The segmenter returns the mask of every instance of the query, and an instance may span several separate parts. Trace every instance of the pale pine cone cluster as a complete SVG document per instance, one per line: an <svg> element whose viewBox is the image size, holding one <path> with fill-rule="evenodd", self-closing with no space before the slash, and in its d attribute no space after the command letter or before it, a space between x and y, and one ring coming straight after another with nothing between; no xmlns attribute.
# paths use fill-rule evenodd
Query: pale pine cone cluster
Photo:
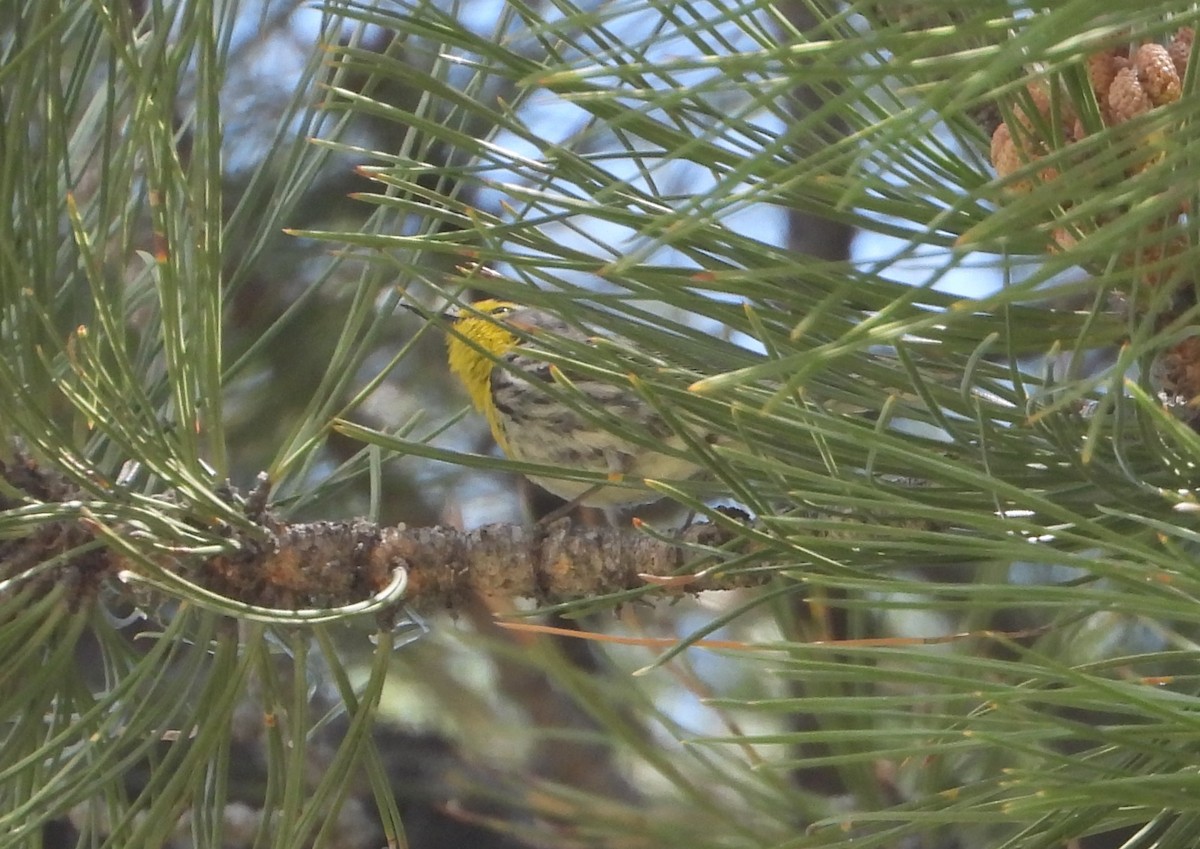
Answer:
<svg viewBox="0 0 1200 849"><path fill-rule="evenodd" d="M1154 173L1155 166L1174 167L1164 156L1165 144L1172 141L1167 125L1154 122L1113 139L1120 156L1118 167L1109 170L1110 161L1091 161L1099 147L1071 147L1089 134L1078 103L1072 102L1066 86L1053 90L1049 79L1032 83L991 137L991 159L1009 197L1025 195L1060 178L1064 170L1081 168L1075 174L1114 172L1112 179L1150 178L1161 192L1183 179L1181 175ZM1149 43L1107 50L1087 58L1087 75L1095 102L1094 111L1089 104L1085 113L1098 116L1105 127L1116 127L1179 100L1194 39L1193 28L1180 29L1167 44ZM1115 269L1130 269L1134 280L1147 287L1170 284L1179 309L1196 302L1188 286L1196 286L1195 260L1179 223L1192 212L1189 203L1166 200L1160 214L1149 217L1136 233L1125 232L1115 250ZM1189 336L1156 353L1150 369L1150 382L1169 408L1200 432L1200 336ZM1123 214L1126 207L1089 210L1087 218L1076 216L1067 229L1060 220L1101 185L1069 177L1046 194L1053 206L1045 221L1053 236L1053 246L1064 251ZM1177 308L1173 307L1157 316L1158 323L1169 322ZM1136 311L1152 299L1141 299L1143 304L1130 306Z"/></svg>
<svg viewBox="0 0 1200 849"><path fill-rule="evenodd" d="M1168 45L1153 43L1143 44L1131 53L1125 48L1115 48L1090 56L1088 62L1088 75L1104 124L1114 126L1179 99L1194 36L1191 27L1179 31ZM1052 125L1050 93L1046 84L1035 83L1028 86L1029 102L1038 113L1037 117L1027 114L1027 104L1018 105L1015 110L1016 129L1003 122L996 128L991 141L991 158L999 176L1005 177L1027 164L1045 156L1051 146L1041 137L1041 129ZM1084 125L1064 98L1061 102L1059 120L1063 128L1066 144L1077 141L1088 135ZM1032 187L1027 182L1008 185L1010 191L1022 191ZM1052 167L1043 175L1043 179L1053 179L1058 173Z"/></svg>
<svg viewBox="0 0 1200 849"><path fill-rule="evenodd" d="M1113 48L1089 57L1087 67L1088 77L1104 126L1116 126L1153 110L1179 100L1194 37L1193 28L1179 29L1168 44L1145 43L1135 48ZM1007 181L1004 188L1007 195L1021 195L1060 177L1060 163L1080 164L1078 159L1060 155L1041 168L1029 169L1053 150L1063 151L1087 136L1089 131L1065 92L1053 99L1048 81L1028 84L1027 95L1014 106L1010 118L995 129L991 141L991 160L1001 179L1025 168L1026 178ZM1170 234L1186 208L1168 211L1150 227L1139 248L1122 255L1120 265L1138 268L1141 281L1153 285L1177 277L1179 270L1170 259L1187 247L1185 239ZM1132 177L1152 167L1160 157L1159 150L1148 138L1140 150L1134 150L1123 160L1125 177ZM1076 243L1078 231L1055 227L1052 232L1055 243L1064 250ZM1110 210L1108 215L1097 214L1095 224L1102 224L1119 214L1121 210ZM1057 144L1047 138L1049 131L1061 134Z"/></svg>

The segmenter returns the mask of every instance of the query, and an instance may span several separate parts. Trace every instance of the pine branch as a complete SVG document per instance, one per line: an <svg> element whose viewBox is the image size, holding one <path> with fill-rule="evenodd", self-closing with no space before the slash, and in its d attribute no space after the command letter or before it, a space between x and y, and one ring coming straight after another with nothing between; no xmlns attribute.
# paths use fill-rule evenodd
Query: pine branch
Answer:
<svg viewBox="0 0 1200 849"><path fill-rule="evenodd" d="M697 523L668 538L613 527L580 527L564 521L543 526L491 525L469 532L447 527L383 527L365 520L294 523L278 518L265 504L266 481L246 498L231 490L226 494L245 511L249 523L241 527L223 525L215 530L225 543L220 552L206 557L174 557L145 553L130 542L136 535L128 528L110 528L96 519L81 490L59 475L23 457L13 464L0 463L0 477L25 497L0 499L0 508L29 510L67 504L79 505L71 517L42 522L34 534L5 542L0 552L4 566L0 586L10 590L30 579L37 581L42 592L62 583L71 588L75 606L95 592L102 578L113 577L174 591L176 580L249 608L238 611L264 618L298 612L303 619L329 618L332 611L344 613L392 607L401 599L417 610L456 609L478 594L526 597L545 605L612 592L660 588L692 593L765 584L770 572L720 574L717 570L687 571L739 537L734 524ZM29 579L29 565L47 562L60 564ZM162 496L163 508L173 507L173 498Z"/></svg>

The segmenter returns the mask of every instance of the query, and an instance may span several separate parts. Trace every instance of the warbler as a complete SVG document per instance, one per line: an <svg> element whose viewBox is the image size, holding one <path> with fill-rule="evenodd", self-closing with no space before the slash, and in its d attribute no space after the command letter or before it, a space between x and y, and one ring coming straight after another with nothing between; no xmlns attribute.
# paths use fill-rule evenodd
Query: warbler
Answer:
<svg viewBox="0 0 1200 849"><path fill-rule="evenodd" d="M533 339L544 335L588 344L589 337L552 313L506 301L487 298L450 314L452 332L447 337L449 367L465 388L475 408L485 416L496 442L510 459L607 474L609 480L686 479L700 471L700 465L680 454L658 451L608 431L570 405L562 396L563 387L555 387L552 366L538 356ZM572 383L584 397L579 404L614 417L665 446L682 450L683 443L651 406L629 389L586 377ZM656 500L660 495L639 487L609 486L538 475L529 477L538 486L567 501L601 508L617 508Z"/></svg>

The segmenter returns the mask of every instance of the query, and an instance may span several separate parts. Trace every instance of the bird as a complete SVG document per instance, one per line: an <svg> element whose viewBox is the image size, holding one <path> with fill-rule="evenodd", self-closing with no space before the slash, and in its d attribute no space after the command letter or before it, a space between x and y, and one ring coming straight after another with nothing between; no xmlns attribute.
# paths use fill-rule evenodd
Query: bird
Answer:
<svg viewBox="0 0 1200 849"><path fill-rule="evenodd" d="M645 479L682 481L702 471L695 458L687 455L684 442L649 403L628 386L620 386L585 375L567 382L555 366L539 355L539 342L550 347L555 339L589 345L595 339L552 312L500 299L484 299L448 312L447 356L449 367L465 389L475 409L484 415L497 444L509 459L604 474L610 485L537 474L527 475L533 483L569 503L614 510L658 500L662 495L637 484ZM606 429L597 421L607 417L620 422L623 430L635 429L665 450L659 450ZM571 400L571 392L584 396L577 401Z"/></svg>

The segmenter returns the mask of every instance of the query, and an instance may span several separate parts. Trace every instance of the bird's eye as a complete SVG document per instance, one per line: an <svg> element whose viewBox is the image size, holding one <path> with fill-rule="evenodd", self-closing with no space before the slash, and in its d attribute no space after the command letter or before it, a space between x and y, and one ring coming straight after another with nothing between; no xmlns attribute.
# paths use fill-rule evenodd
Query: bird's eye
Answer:
<svg viewBox="0 0 1200 849"><path fill-rule="evenodd" d="M510 314L516 310L516 306L511 304L502 304L494 307L491 311L491 316L501 316Z"/></svg>

